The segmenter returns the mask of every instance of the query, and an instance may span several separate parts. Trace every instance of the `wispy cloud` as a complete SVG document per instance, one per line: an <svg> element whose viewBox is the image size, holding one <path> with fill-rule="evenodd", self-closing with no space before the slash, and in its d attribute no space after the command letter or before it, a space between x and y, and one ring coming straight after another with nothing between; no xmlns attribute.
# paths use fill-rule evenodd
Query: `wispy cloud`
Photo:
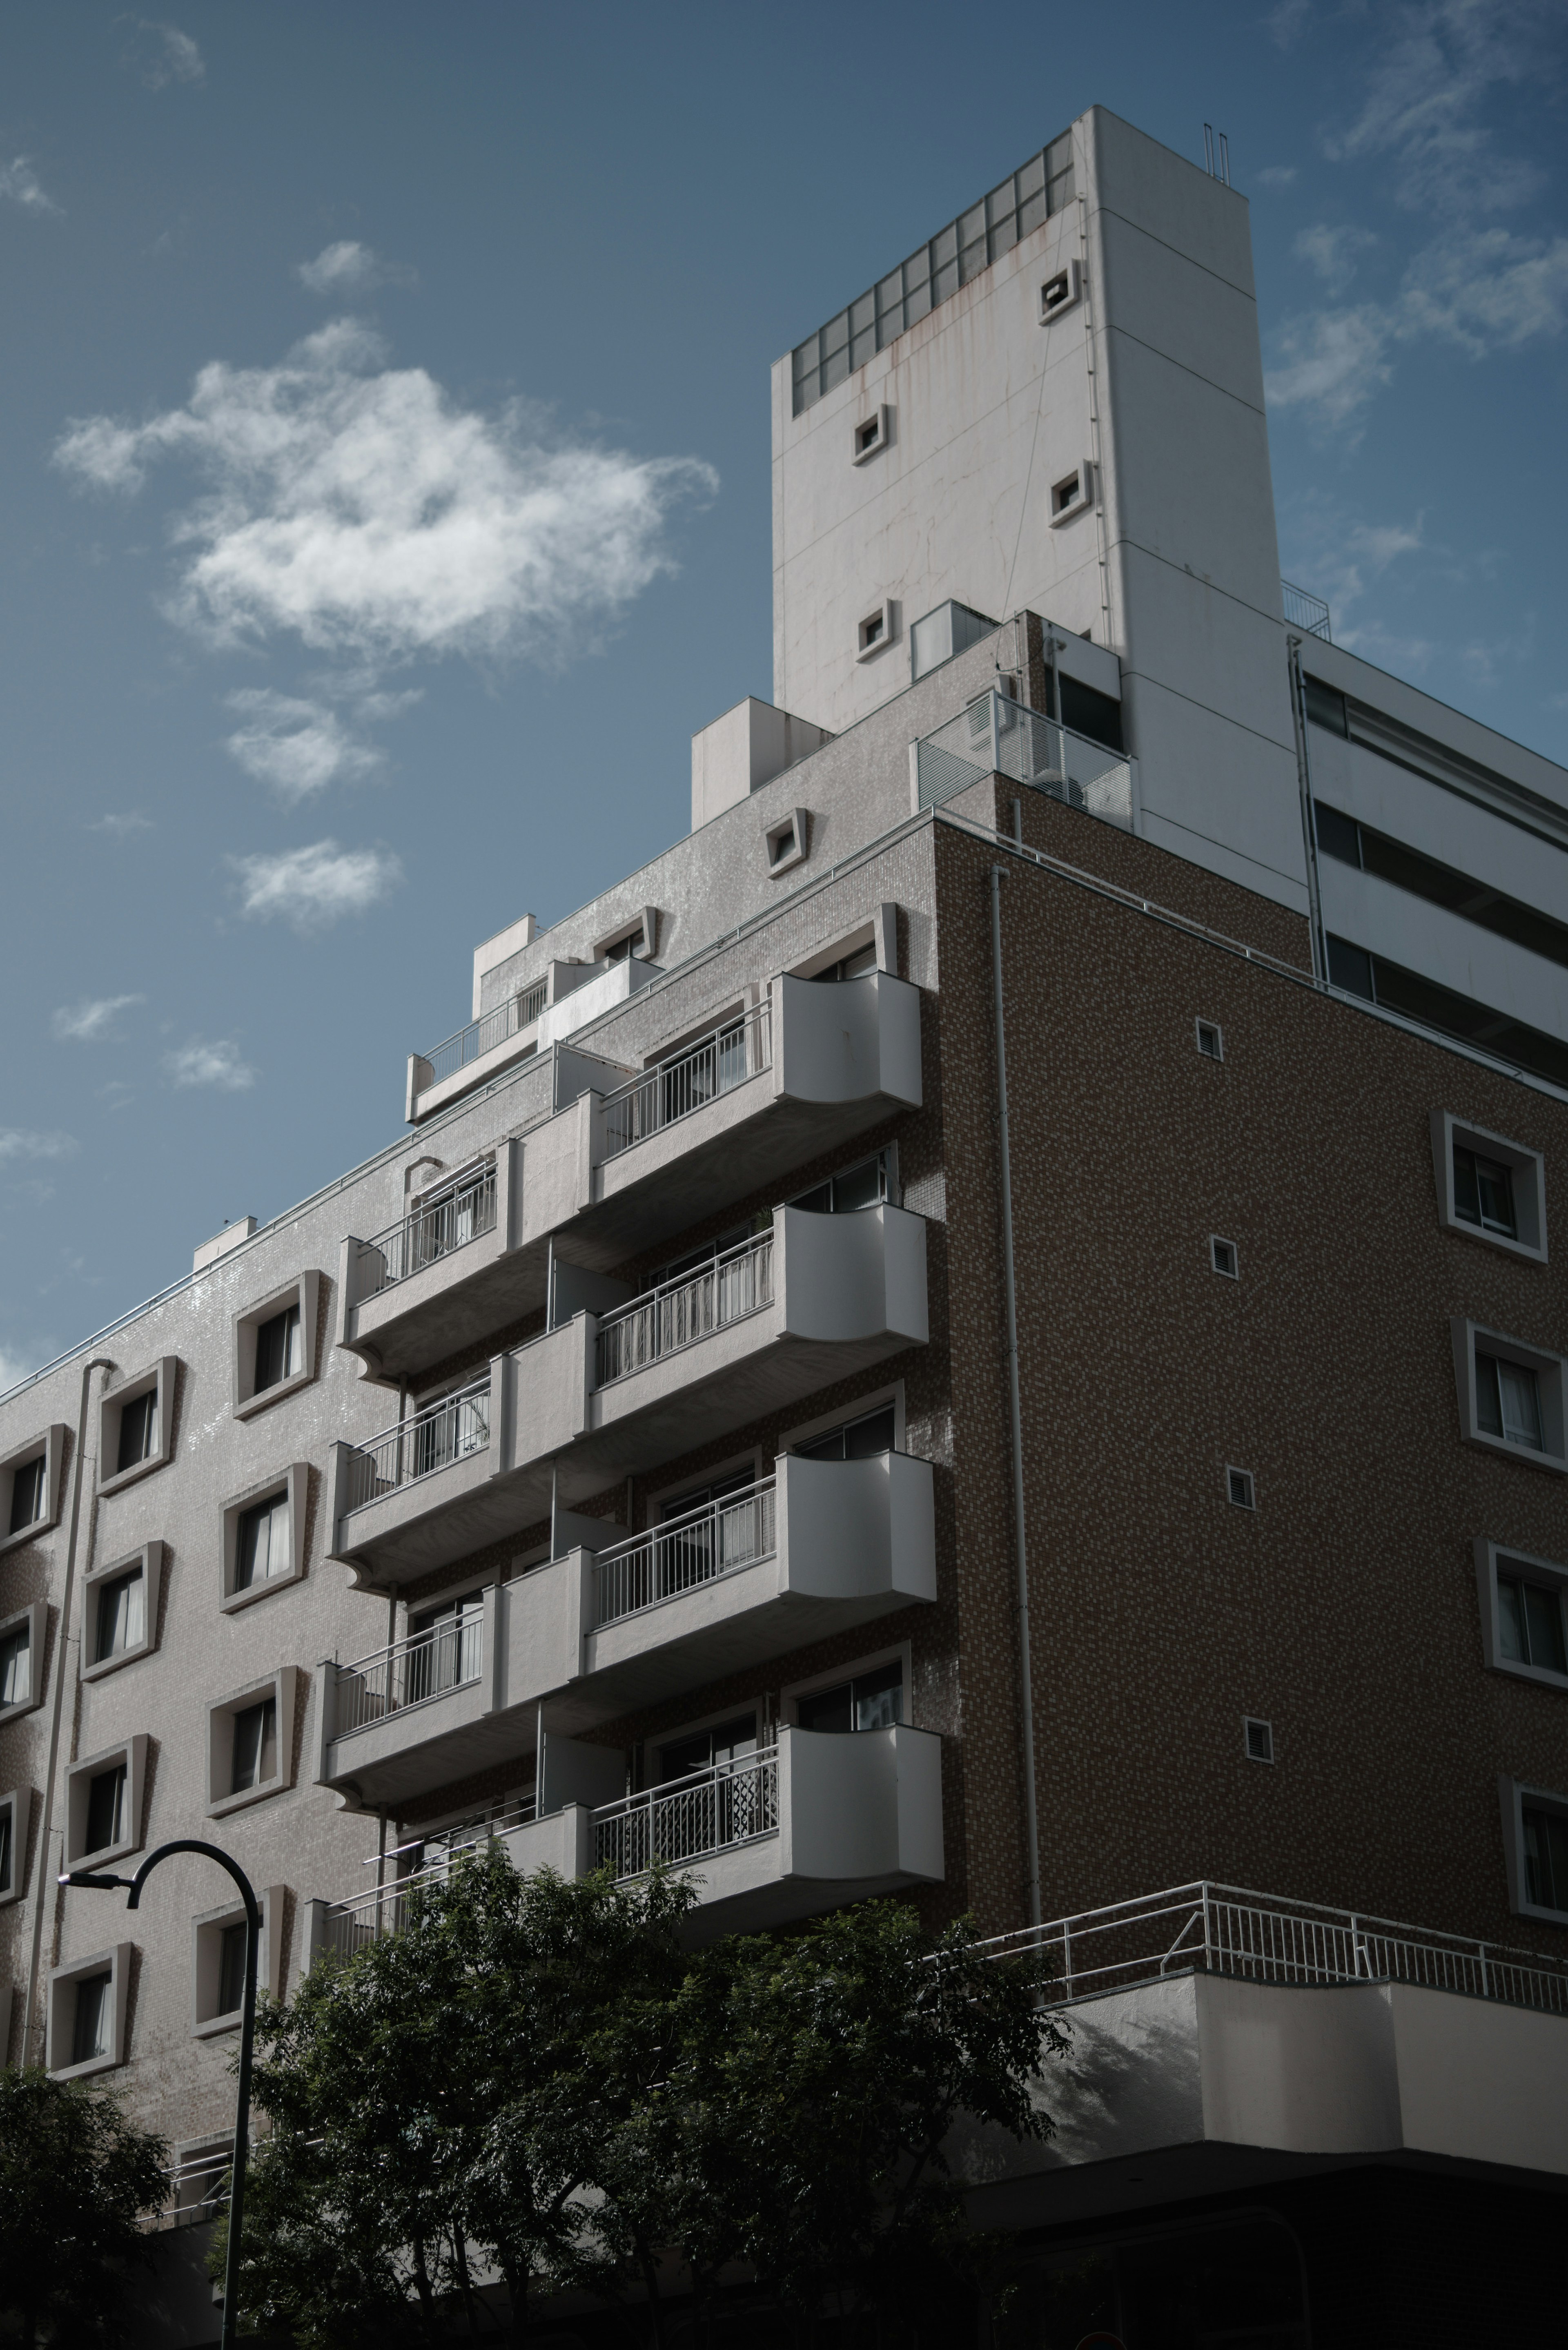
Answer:
<svg viewBox="0 0 1568 2350"><path fill-rule="evenodd" d="M356 296L387 284L408 287L418 284L418 273L408 265L385 261L370 248L358 241L345 240L327 244L313 260L296 264L294 274L310 294L335 298Z"/></svg>
<svg viewBox="0 0 1568 2350"><path fill-rule="evenodd" d="M19 1161L54 1160L73 1156L79 1148L76 1139L65 1132L47 1132L11 1128L0 1128L0 1165Z"/></svg>
<svg viewBox="0 0 1568 2350"><path fill-rule="evenodd" d="M1515 88L1560 64L1561 16L1553 0L1421 0L1389 11L1391 39L1360 78L1365 94L1359 113L1324 143L1334 159L1386 158L1393 163L1396 200L1409 210L1453 217L1501 209L1521 202L1540 184L1541 174L1520 154L1499 151L1491 128L1480 119L1482 106L1495 89Z"/></svg>
<svg viewBox="0 0 1568 2350"><path fill-rule="evenodd" d="M0 1394L4 1394L31 1376L37 1366L34 1356L17 1350L7 1345L0 1345Z"/></svg>
<svg viewBox="0 0 1568 2350"><path fill-rule="evenodd" d="M114 1035L116 1020L120 1012L145 1002L143 994L129 993L103 999L88 999L73 1006L57 1008L52 1017L51 1029L56 1040L91 1043L109 1040Z"/></svg>
<svg viewBox="0 0 1568 2350"><path fill-rule="evenodd" d="M1388 594L1387 575L1407 557L1419 554L1425 578L1439 573L1457 582L1461 577L1448 550L1428 541L1422 514L1408 520L1370 522L1338 497L1317 494L1296 500L1281 514L1282 555L1290 577L1326 598L1332 609L1335 642L1376 659L1393 660L1405 671L1423 671L1435 652L1428 640L1392 632L1382 618L1360 620L1357 608L1377 588Z"/></svg>
<svg viewBox="0 0 1568 2350"><path fill-rule="evenodd" d="M337 321L305 340L276 368L240 369L214 361L199 373L189 405L133 426L103 416L73 421L57 446L56 461L82 485L133 493L160 459L184 455L206 475L212 489L175 526L182 563L170 610L177 620L221 645L292 633L312 648L374 661L425 654L563 656L674 565L665 528L680 499L717 489L712 469L692 459L648 459L553 438L518 404L492 416L459 407L423 369L391 369L379 339L353 321Z"/></svg>
<svg viewBox="0 0 1568 2350"><path fill-rule="evenodd" d="M123 61L139 74L145 87L156 91L176 82L190 85L202 83L205 77L205 66L196 41L171 22L134 18L135 33Z"/></svg>
<svg viewBox="0 0 1568 2350"><path fill-rule="evenodd" d="M1353 224L1332 225L1321 224L1302 230L1293 241L1293 253L1326 282L1347 284L1355 272L1355 255L1378 241L1371 232Z"/></svg>
<svg viewBox="0 0 1568 2350"><path fill-rule="evenodd" d="M1376 307L1368 305L1350 309L1313 313L1286 321L1275 338L1275 364L1265 374L1265 390L1272 408L1307 406L1320 421L1337 427L1348 423L1376 390L1389 380L1394 370L1386 355L1389 338L1386 319Z"/></svg>
<svg viewBox="0 0 1568 2350"><path fill-rule="evenodd" d="M320 702L289 696L269 689L246 689L229 695L228 706L243 723L227 739L226 749L247 773L273 787L284 801L294 804L339 780L353 780L370 774L384 762L380 751L358 740L333 708Z"/></svg>
<svg viewBox="0 0 1568 2350"><path fill-rule="evenodd" d="M255 1081L256 1070L243 1060L237 1042L233 1039L205 1040L194 1037L185 1045L164 1055L164 1069L176 1087L209 1087L234 1091L249 1089Z"/></svg>
<svg viewBox="0 0 1568 2350"><path fill-rule="evenodd" d="M88 823L86 828L92 831L100 831L117 840L123 840L138 833L153 829L153 822L140 811L109 812Z"/></svg>
<svg viewBox="0 0 1568 2350"><path fill-rule="evenodd" d="M1285 51L1293 47L1304 29L1311 14L1310 0L1278 0L1263 20L1277 46Z"/></svg>
<svg viewBox="0 0 1568 2350"><path fill-rule="evenodd" d="M1255 175L1259 184L1271 189L1281 189L1293 185L1298 175L1298 167L1294 165L1265 167Z"/></svg>
<svg viewBox="0 0 1568 2350"><path fill-rule="evenodd" d="M241 911L247 917L263 920L283 919L302 933L323 929L345 916L364 912L389 896L403 879L400 860L383 847L347 851L328 838L305 847L275 855L259 854L228 860L239 877Z"/></svg>
<svg viewBox="0 0 1568 2350"><path fill-rule="evenodd" d="M58 214L60 208L45 192L28 159L17 156L10 163L0 163L0 196L16 203L25 210Z"/></svg>

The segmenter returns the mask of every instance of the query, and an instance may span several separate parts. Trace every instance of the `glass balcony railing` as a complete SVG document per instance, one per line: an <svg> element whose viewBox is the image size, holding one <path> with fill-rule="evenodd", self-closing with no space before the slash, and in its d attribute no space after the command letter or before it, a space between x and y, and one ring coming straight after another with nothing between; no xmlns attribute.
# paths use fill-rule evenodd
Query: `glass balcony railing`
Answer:
<svg viewBox="0 0 1568 2350"><path fill-rule="evenodd" d="M919 802L922 807L936 806L994 772L1039 790L1127 831L1133 828L1133 764L1127 755L1080 734L994 691L982 695L917 745Z"/></svg>

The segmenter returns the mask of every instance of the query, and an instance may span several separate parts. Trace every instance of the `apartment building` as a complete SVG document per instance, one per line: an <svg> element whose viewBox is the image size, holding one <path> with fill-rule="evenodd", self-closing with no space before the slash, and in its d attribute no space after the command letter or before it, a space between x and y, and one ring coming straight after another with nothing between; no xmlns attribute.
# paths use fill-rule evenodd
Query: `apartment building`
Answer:
<svg viewBox="0 0 1568 2350"><path fill-rule="evenodd" d="M1042 2094L1059 2127L1045 2149L966 2145L977 2220L1016 2230L1025 2286L998 2344L1333 2345L1556 2338L1568 2154L1568 1290L1552 1236L1568 1228L1568 774L1331 644L1328 615L1280 585L1244 202L1097 109L779 362L774 373L775 702L743 701L693 741L691 835L548 929L527 915L475 951L469 1024L408 1063L399 1139L287 1213L204 1243L188 1276L0 1401L0 2048L117 2085L180 2149L168 2216L197 2218L228 2141L239 1918L205 1864L171 1861L137 1914L55 1880L190 1833L220 1840L264 1892L263 1976L286 1996L319 1951L398 1929L401 1887L480 1836L566 1874L690 1863L702 1935L777 1926L888 1892L1053 1960L1075 2040ZM167 2275L189 2288L159 2339L211 2339L188 2230L170 2230Z"/></svg>

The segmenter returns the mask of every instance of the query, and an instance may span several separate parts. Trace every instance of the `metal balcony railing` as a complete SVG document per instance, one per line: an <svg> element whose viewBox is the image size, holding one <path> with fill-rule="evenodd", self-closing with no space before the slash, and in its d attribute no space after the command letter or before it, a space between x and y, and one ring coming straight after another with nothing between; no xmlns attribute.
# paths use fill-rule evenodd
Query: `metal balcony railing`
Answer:
<svg viewBox="0 0 1568 2350"><path fill-rule="evenodd" d="M535 1024L546 1004L548 981L541 979L521 993L469 1024L421 1056L431 1071L430 1084L437 1084Z"/></svg>
<svg viewBox="0 0 1568 2350"><path fill-rule="evenodd" d="M596 1866L610 1868L617 1879L644 1874L657 1861L683 1862L776 1834L778 1827L778 1759L776 1746L597 1808L594 1814Z"/></svg>
<svg viewBox="0 0 1568 2350"><path fill-rule="evenodd" d="M771 1003L764 1001L686 1050L604 1097L604 1156L607 1159L695 1112L771 1066Z"/></svg>
<svg viewBox="0 0 1568 2350"><path fill-rule="evenodd" d="M482 1669L483 1615L473 1610L462 1617L441 1620L365 1659L336 1669L336 1734L343 1736L479 1679Z"/></svg>
<svg viewBox="0 0 1568 2350"><path fill-rule="evenodd" d="M1288 627L1296 628L1327 641L1332 642L1330 607L1324 599L1282 578L1281 582L1285 622Z"/></svg>
<svg viewBox="0 0 1568 2350"><path fill-rule="evenodd" d="M1044 1955L1063 1997L1093 1996L1189 1970L1272 1983L1304 1985L1391 1980L1568 2015L1568 1960L1210 1882L1199 1882L993 1939L979 1948L996 1958Z"/></svg>
<svg viewBox="0 0 1568 2350"><path fill-rule="evenodd" d="M164 2184L159 2206L143 2213L139 2223L145 2231L204 2223L216 2218L227 2206L232 2178L233 2141L206 2147L167 2167L162 2173Z"/></svg>
<svg viewBox="0 0 1568 2350"><path fill-rule="evenodd" d="M352 1449L346 1508L351 1512L487 1448L490 1439L490 1375L462 1390L440 1399L363 1445Z"/></svg>
<svg viewBox="0 0 1568 2350"><path fill-rule="evenodd" d="M494 1230L496 1212L496 1172L493 1161L448 1187L387 1231L358 1246L356 1292L359 1301L370 1298Z"/></svg>
<svg viewBox="0 0 1568 2350"><path fill-rule="evenodd" d="M383 1856L383 1865L397 1866L394 1879L349 1900L326 1907L322 1946L346 1958L381 1936L400 1930L408 1923L410 1898L415 1890L445 1880L456 1858L535 1819L535 1803L532 1793L493 1812L483 1812L392 1850ZM365 1865L377 1866L373 1857Z"/></svg>
<svg viewBox="0 0 1568 2350"><path fill-rule="evenodd" d="M670 1282L600 1320L597 1339L596 1384L601 1388L770 1305L773 1299L773 1235L770 1230L718 1258L698 1274Z"/></svg>
<svg viewBox="0 0 1568 2350"><path fill-rule="evenodd" d="M665 1523L648 1534L599 1554L595 1563L595 1627L601 1627L654 1607L686 1591L772 1556L775 1548L775 1481L770 1477L747 1490Z"/></svg>
<svg viewBox="0 0 1568 2350"><path fill-rule="evenodd" d="M1128 831L1133 826L1132 762L1127 755L1078 733L1002 694L991 691L917 745L919 806L935 806L994 772L1025 784Z"/></svg>

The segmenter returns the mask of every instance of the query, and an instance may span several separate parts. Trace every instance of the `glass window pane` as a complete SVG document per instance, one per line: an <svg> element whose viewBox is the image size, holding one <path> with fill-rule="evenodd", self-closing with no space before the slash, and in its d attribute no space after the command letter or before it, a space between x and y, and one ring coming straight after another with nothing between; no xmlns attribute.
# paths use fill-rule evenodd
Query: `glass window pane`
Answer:
<svg viewBox="0 0 1568 2350"><path fill-rule="evenodd" d="M1498 1579L1499 1640L1501 1655L1508 1660L1528 1662L1524 1616L1521 1602L1521 1586L1517 1580L1501 1575Z"/></svg>
<svg viewBox="0 0 1568 2350"><path fill-rule="evenodd" d="M234 1721L232 1792L239 1793L262 1784L276 1773L275 1705L270 1698L234 1715Z"/></svg>
<svg viewBox="0 0 1568 2350"><path fill-rule="evenodd" d="M242 1921L222 1929L217 2014L225 2015L238 2012L244 2004L246 1960L246 1925Z"/></svg>
<svg viewBox="0 0 1568 2350"><path fill-rule="evenodd" d="M1503 1433L1506 1440L1539 1451L1542 1445L1537 1376L1533 1370L1501 1360L1497 1366Z"/></svg>
<svg viewBox="0 0 1568 2350"><path fill-rule="evenodd" d="M1562 1672L1568 1670L1568 1660L1565 1657L1563 1605L1558 1590L1528 1584L1521 1586L1527 1635L1527 1661L1539 1668Z"/></svg>
<svg viewBox="0 0 1568 2350"><path fill-rule="evenodd" d="M30 1655L30 1632L25 1626L6 1636L0 1643L0 1708L25 1703L31 1694Z"/></svg>
<svg viewBox="0 0 1568 2350"><path fill-rule="evenodd" d="M81 2064L110 2054L111 1975L105 1974L83 1980L77 1984L71 2062Z"/></svg>
<svg viewBox="0 0 1568 2350"><path fill-rule="evenodd" d="M120 1413L116 1473L132 1468L150 1457L156 1448L157 1395L155 1387L122 1407Z"/></svg>
<svg viewBox="0 0 1568 2350"><path fill-rule="evenodd" d="M1476 1358L1477 1420L1481 1431L1499 1438L1503 1437L1504 1430L1498 1373L1500 1368L1495 1358L1478 1350Z"/></svg>
<svg viewBox="0 0 1568 2350"><path fill-rule="evenodd" d="M13 1869L13 1811L9 1806L0 1814L0 1895L8 1895L12 1889Z"/></svg>
<svg viewBox="0 0 1568 2350"><path fill-rule="evenodd" d="M895 1662L867 1675L858 1676L855 1681L856 1728L863 1731L889 1727L902 1721L902 1664Z"/></svg>
<svg viewBox="0 0 1568 2350"><path fill-rule="evenodd" d="M833 1178L833 1211L837 1213L850 1212L879 1202L884 1195L883 1167L879 1158L875 1158ZM875 951L873 946L867 951L874 958Z"/></svg>
<svg viewBox="0 0 1568 2350"><path fill-rule="evenodd" d="M1481 1222L1486 1228L1511 1237L1517 1236L1511 1171L1507 1167L1478 1157L1474 1162Z"/></svg>
<svg viewBox="0 0 1568 2350"><path fill-rule="evenodd" d="M831 1688L813 1692L796 1701L796 1718L799 1726L809 1731L846 1734L854 1728L854 1684L847 1680Z"/></svg>
<svg viewBox="0 0 1568 2350"><path fill-rule="evenodd" d="M825 361L834 351L843 349L847 344L849 337L849 316L846 310L829 322L822 330L821 337L823 355Z"/></svg>
<svg viewBox="0 0 1568 2350"><path fill-rule="evenodd" d="M42 1455L13 1471L8 1532L13 1534L20 1533L36 1523L43 1515L46 1461Z"/></svg>
<svg viewBox="0 0 1568 2350"><path fill-rule="evenodd" d="M127 1771L123 1763L94 1776L89 1784L86 1835L88 1853L95 1853L123 1842L126 1832Z"/></svg>
<svg viewBox="0 0 1568 2350"><path fill-rule="evenodd" d="M878 1457L894 1450L895 1415L893 1403L889 1403L849 1424L843 1431L845 1459L851 1460Z"/></svg>

